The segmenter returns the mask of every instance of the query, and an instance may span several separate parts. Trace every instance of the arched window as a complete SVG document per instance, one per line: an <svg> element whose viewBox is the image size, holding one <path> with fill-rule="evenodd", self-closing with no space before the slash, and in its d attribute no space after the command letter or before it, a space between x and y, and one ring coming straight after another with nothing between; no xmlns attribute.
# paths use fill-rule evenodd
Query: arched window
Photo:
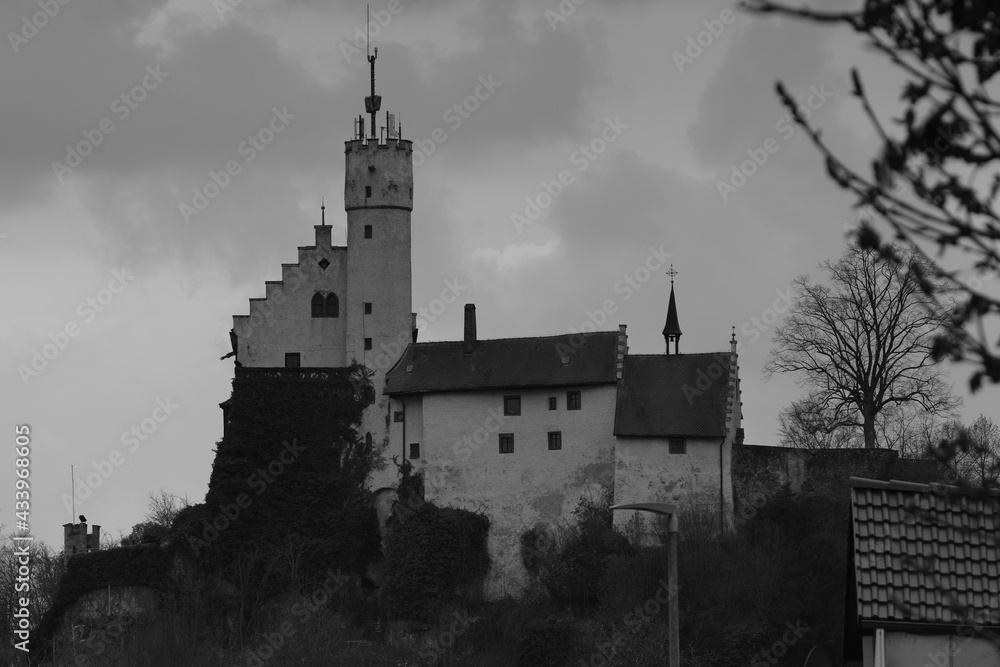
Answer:
<svg viewBox="0 0 1000 667"><path fill-rule="evenodd" d="M330 317L339 317L339 301L336 295L331 292L325 296L321 293L317 292L312 298L311 303L311 313L313 318Z"/></svg>
<svg viewBox="0 0 1000 667"><path fill-rule="evenodd" d="M331 292L326 296L325 305L325 317L339 317L339 301L336 295Z"/></svg>

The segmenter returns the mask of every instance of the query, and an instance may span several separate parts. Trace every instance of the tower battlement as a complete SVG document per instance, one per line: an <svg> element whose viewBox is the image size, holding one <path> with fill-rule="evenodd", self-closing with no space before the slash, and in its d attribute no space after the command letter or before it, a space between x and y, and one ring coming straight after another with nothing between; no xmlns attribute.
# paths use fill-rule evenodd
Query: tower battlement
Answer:
<svg viewBox="0 0 1000 667"><path fill-rule="evenodd" d="M100 535L101 529L99 525L92 525L92 532L88 533L88 525L85 521L77 524L69 523L64 525L64 543L65 555L68 556L100 550Z"/></svg>

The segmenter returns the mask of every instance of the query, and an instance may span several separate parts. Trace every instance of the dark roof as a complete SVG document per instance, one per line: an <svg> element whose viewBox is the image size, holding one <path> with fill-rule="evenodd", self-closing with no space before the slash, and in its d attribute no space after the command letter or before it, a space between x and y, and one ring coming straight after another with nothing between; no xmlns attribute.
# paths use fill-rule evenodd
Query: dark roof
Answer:
<svg viewBox="0 0 1000 667"><path fill-rule="evenodd" d="M387 373L384 394L406 394L487 389L616 383L616 350L619 332L593 332L542 337L478 340L472 345L471 354L465 355L463 341L413 343L408 346L395 366ZM564 366L562 356L569 360Z"/></svg>
<svg viewBox="0 0 1000 667"><path fill-rule="evenodd" d="M665 326L662 332L664 336L673 335L680 336L682 333L680 329L679 324L673 286L672 284L669 300L667 316Z"/></svg>
<svg viewBox="0 0 1000 667"><path fill-rule="evenodd" d="M996 607L990 604L1000 593L1000 553L995 538L1000 522L1000 497L995 493L976 493L950 486L850 478L851 487L856 607L860 622L894 622L959 625L969 612L976 618L996 618Z"/></svg>
<svg viewBox="0 0 1000 667"><path fill-rule="evenodd" d="M625 358L623 380L619 383L614 433L623 436L688 436L721 437L727 435L726 410L729 396L730 352L674 355L630 355Z"/></svg>

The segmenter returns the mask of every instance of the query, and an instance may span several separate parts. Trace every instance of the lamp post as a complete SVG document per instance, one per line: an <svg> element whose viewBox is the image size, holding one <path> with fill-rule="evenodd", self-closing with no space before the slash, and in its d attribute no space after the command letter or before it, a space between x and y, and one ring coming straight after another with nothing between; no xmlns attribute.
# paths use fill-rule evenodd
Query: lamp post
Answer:
<svg viewBox="0 0 1000 667"><path fill-rule="evenodd" d="M610 510L635 510L652 512L658 514L668 515L668 543L667 547L668 591L669 655L668 667L680 667L679 648L679 615L677 561L677 549L679 525L676 505L665 503L636 503L615 505Z"/></svg>

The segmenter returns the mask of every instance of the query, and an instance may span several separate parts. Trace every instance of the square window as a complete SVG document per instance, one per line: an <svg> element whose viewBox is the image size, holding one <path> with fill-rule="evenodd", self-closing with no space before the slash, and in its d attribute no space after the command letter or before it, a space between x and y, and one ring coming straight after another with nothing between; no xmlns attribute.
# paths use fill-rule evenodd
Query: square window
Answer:
<svg viewBox="0 0 1000 667"><path fill-rule="evenodd" d="M549 397L548 400L548 409L551 410L556 410L557 408L557 398L555 397Z"/></svg>
<svg viewBox="0 0 1000 667"><path fill-rule="evenodd" d="M364 349L367 350L372 350L372 338L365 338L364 341Z"/></svg>
<svg viewBox="0 0 1000 667"><path fill-rule="evenodd" d="M548 432L548 450L562 450L561 432Z"/></svg>
<svg viewBox="0 0 1000 667"><path fill-rule="evenodd" d="M395 411L394 414L394 422L399 423L403 422L404 420L404 412L402 411Z"/></svg>
<svg viewBox="0 0 1000 667"><path fill-rule="evenodd" d="M371 186L365 186L365 197L369 199L372 195L372 191Z"/></svg>
<svg viewBox="0 0 1000 667"><path fill-rule="evenodd" d="M581 410L581 391L567 391L567 410Z"/></svg>
<svg viewBox="0 0 1000 667"><path fill-rule="evenodd" d="M300 368L300 353L285 353L285 368Z"/></svg>
<svg viewBox="0 0 1000 667"><path fill-rule="evenodd" d="M411 443L409 447L410 447L409 452L409 459L416 459L420 458L420 447L419 443Z"/></svg>
<svg viewBox="0 0 1000 667"><path fill-rule="evenodd" d="M364 228L364 238L369 239L373 238L372 233L372 225L365 225Z"/></svg>
<svg viewBox="0 0 1000 667"><path fill-rule="evenodd" d="M364 314L369 315L367 314L372 314L372 303L370 302L365 302L364 305Z"/></svg>
<svg viewBox="0 0 1000 667"><path fill-rule="evenodd" d="M514 435L511 433L501 433L499 436L499 453L513 453L514 449Z"/></svg>
<svg viewBox="0 0 1000 667"><path fill-rule="evenodd" d="M669 437L669 453L674 454L686 454L686 440L682 437Z"/></svg>
<svg viewBox="0 0 1000 667"><path fill-rule="evenodd" d="M521 397L517 395L515 396L504 396L504 415L521 415Z"/></svg>

